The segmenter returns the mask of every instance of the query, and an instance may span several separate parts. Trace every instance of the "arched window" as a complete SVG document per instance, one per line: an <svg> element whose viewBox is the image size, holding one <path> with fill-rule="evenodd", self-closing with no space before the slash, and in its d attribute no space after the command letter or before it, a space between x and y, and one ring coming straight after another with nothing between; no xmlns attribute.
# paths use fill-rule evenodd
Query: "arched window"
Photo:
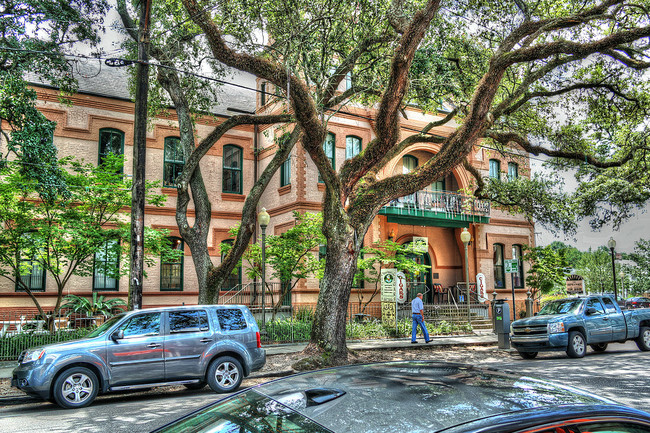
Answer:
<svg viewBox="0 0 650 433"><path fill-rule="evenodd" d="M161 259L161 274L160 291L183 291L183 277L184 255L181 253L180 257L173 261L164 261ZM171 244L171 248L183 252L184 250L184 243L182 239L178 237L168 237Z"/></svg>
<svg viewBox="0 0 650 433"><path fill-rule="evenodd" d="M418 164L418 160L415 156L409 155L405 155L402 160L403 164L403 174L407 174L411 172L417 168Z"/></svg>
<svg viewBox="0 0 650 433"><path fill-rule="evenodd" d="M104 244L100 250L95 253L94 260L93 285L93 290L106 291L118 291L119 263L119 244L118 240L109 240Z"/></svg>
<svg viewBox="0 0 650 433"><path fill-rule="evenodd" d="M231 193L242 194L242 173L243 153L240 147L233 145L225 145L223 149L223 179L222 192L227 193Z"/></svg>
<svg viewBox="0 0 650 433"><path fill-rule="evenodd" d="M329 131L323 144L323 149L326 156L330 161L334 169L336 169L335 162L335 135ZM322 179L319 172L318 181L322 183Z"/></svg>
<svg viewBox="0 0 650 433"><path fill-rule="evenodd" d="M227 281L224 284L222 288L223 291L231 290L241 284L242 278L242 270L241 266L237 266L234 270L229 276ZM222 242L221 245L226 244L232 246L234 241L233 239L227 239ZM222 262L225 257L226 253L223 248L220 248Z"/></svg>
<svg viewBox="0 0 650 433"><path fill-rule="evenodd" d="M362 148L362 143L360 138L356 136L350 136L352 135L346 137L346 159L350 159L357 155L361 152Z"/></svg>
<svg viewBox="0 0 650 433"><path fill-rule="evenodd" d="M101 165L108 154L111 153L115 155L124 155L124 133L119 130L111 128L105 128L99 130L99 153L98 164Z"/></svg>
<svg viewBox="0 0 650 433"><path fill-rule="evenodd" d="M496 159L490 159L489 162L489 177L493 179L500 180L500 171L501 173L500 161Z"/></svg>
<svg viewBox="0 0 650 433"><path fill-rule="evenodd" d="M505 288L504 258L504 245L496 243L493 246L493 260L494 276L495 288Z"/></svg>
<svg viewBox="0 0 650 433"><path fill-rule="evenodd" d="M185 163L183 150L180 142L180 138L176 137L166 137L164 143L164 161L163 186L168 187L176 187L175 183L176 179L183 169Z"/></svg>
<svg viewBox="0 0 650 433"><path fill-rule="evenodd" d="M513 180L518 178L518 165L517 163L509 162L508 165L508 180Z"/></svg>
<svg viewBox="0 0 650 433"><path fill-rule="evenodd" d="M517 273L513 274L513 282L515 288L523 288L524 286L523 262L522 247L521 245L516 245L516 244L512 246L512 258L518 261L517 269Z"/></svg>

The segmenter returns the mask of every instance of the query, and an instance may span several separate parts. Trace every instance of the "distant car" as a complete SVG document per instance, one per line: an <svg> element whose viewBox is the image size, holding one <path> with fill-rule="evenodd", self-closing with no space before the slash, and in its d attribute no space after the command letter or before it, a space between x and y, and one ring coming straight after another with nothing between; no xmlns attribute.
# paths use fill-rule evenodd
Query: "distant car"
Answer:
<svg viewBox="0 0 650 433"><path fill-rule="evenodd" d="M79 408L91 404L98 394L114 391L134 390L156 386L183 385L191 389L199 389L208 385L216 392L231 392L236 390L245 376L263 367L266 360L265 350L261 347L260 334L256 321L247 307L234 305L201 305L147 309L127 312L114 316L84 338L30 349L20 354L19 365L13 370L12 385L27 393L56 403L65 408Z"/></svg>
<svg viewBox="0 0 650 433"><path fill-rule="evenodd" d="M616 432L650 433L650 414L595 396L588 392L531 378L463 365L426 361L404 361L385 363L347 366L294 375L247 389L196 411L155 431L159 433L238 432L307 432L311 433L334 432L358 433L379 432L441 432L543 433Z"/></svg>
<svg viewBox="0 0 650 433"><path fill-rule="evenodd" d="M644 297L634 297L627 299L625 302L625 307L628 308L646 308L650 307L650 298Z"/></svg>

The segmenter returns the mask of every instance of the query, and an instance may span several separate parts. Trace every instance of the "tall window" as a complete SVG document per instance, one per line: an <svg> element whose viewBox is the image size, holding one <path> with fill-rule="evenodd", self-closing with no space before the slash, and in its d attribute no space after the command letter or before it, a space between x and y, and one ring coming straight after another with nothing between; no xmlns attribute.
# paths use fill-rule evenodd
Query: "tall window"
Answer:
<svg viewBox="0 0 650 433"><path fill-rule="evenodd" d="M346 159L352 158L360 153L362 148L361 141L360 137L352 136L346 136Z"/></svg>
<svg viewBox="0 0 650 433"><path fill-rule="evenodd" d="M521 245L512 245L512 258L518 260L517 272L513 276L514 288L523 288L524 286L523 264L522 247Z"/></svg>
<svg viewBox="0 0 650 433"><path fill-rule="evenodd" d="M237 286L241 284L242 276L242 270L241 266L237 266L234 270L229 276L227 280L221 288L225 291L233 289ZM227 244L231 246L235 240L229 239L225 240L221 243L222 245ZM222 262L225 257L226 253L224 252L224 248L221 248L221 256Z"/></svg>
<svg viewBox="0 0 650 433"><path fill-rule="evenodd" d="M405 155L403 158L403 174L407 174L411 172L417 168L418 164L418 159L415 157L411 155Z"/></svg>
<svg viewBox="0 0 650 433"><path fill-rule="evenodd" d="M261 106L264 106L267 102L267 84L268 83L265 82L261 83L260 102Z"/></svg>
<svg viewBox="0 0 650 433"><path fill-rule="evenodd" d="M102 164L109 153L116 155L123 155L124 151L124 133L119 130L111 128L104 128L99 131L99 155L98 164Z"/></svg>
<svg viewBox="0 0 650 433"><path fill-rule="evenodd" d="M323 149L327 158L329 159L331 163L333 168L335 169L335 135L332 133L328 133L326 138L323 144ZM319 173L318 181L322 183L322 178Z"/></svg>
<svg viewBox="0 0 650 433"><path fill-rule="evenodd" d="M181 146L180 139L177 137L166 137L164 143L164 163L163 186L168 187L175 187L175 183L176 179L183 169L185 163L183 150Z"/></svg>
<svg viewBox="0 0 650 433"><path fill-rule="evenodd" d="M179 237L168 237L172 249L181 251L180 257L175 261L165 262L161 260L161 277L160 290L181 291L183 290L183 270L184 258L182 254L184 250L184 242Z"/></svg>
<svg viewBox="0 0 650 433"><path fill-rule="evenodd" d="M285 161L283 163L280 168L280 187L285 186L290 184L291 182L291 155L289 155Z"/></svg>
<svg viewBox="0 0 650 433"><path fill-rule="evenodd" d="M493 244L493 262L494 274L495 288L505 288L504 258L504 244Z"/></svg>
<svg viewBox="0 0 650 433"><path fill-rule="evenodd" d="M232 145L226 145L223 149L223 179L222 192L227 193L233 193L242 194L242 171L243 153L240 147Z"/></svg>
<svg viewBox="0 0 650 433"><path fill-rule="evenodd" d="M517 163L509 162L508 165L508 180L513 180L518 178L518 165Z"/></svg>
<svg viewBox="0 0 650 433"><path fill-rule="evenodd" d="M345 78L345 90L350 90L348 89L352 88L352 74L351 72L347 72Z"/></svg>
<svg viewBox="0 0 650 433"><path fill-rule="evenodd" d="M23 255L21 255L19 271L19 282L16 283L16 291L24 291L25 286L31 291L38 291L40 292L45 291L45 273L39 262L32 257L27 258Z"/></svg>
<svg viewBox="0 0 650 433"><path fill-rule="evenodd" d="M501 170L500 165L500 161L495 159L490 159L489 162L489 177L493 179L500 180L500 174Z"/></svg>
<svg viewBox="0 0 650 433"><path fill-rule="evenodd" d="M119 245L117 240L108 240L99 251L95 253L94 262L93 285L93 290L107 290L114 291L118 290L118 280L117 276L119 272Z"/></svg>

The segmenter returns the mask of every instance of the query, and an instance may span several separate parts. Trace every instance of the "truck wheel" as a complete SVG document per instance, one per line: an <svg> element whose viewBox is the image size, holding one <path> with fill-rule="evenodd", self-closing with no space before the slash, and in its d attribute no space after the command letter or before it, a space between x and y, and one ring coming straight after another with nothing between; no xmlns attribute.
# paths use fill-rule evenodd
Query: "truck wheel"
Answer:
<svg viewBox="0 0 650 433"><path fill-rule="evenodd" d="M589 346L595 351L598 352L603 352L607 350L608 344L606 343L600 343L596 344L593 344Z"/></svg>
<svg viewBox="0 0 650 433"><path fill-rule="evenodd" d="M207 380L209 385L212 390L218 393L225 393L234 391L239 387L243 379L243 369L239 361L231 357L226 356L216 359L210 366L207 375Z"/></svg>
<svg viewBox="0 0 650 433"><path fill-rule="evenodd" d="M650 328L643 325L640 329L640 334L635 340L638 347L641 351L650 351Z"/></svg>
<svg viewBox="0 0 650 433"><path fill-rule="evenodd" d="M518 352L520 356L524 359L533 359L537 357L538 353L539 352Z"/></svg>
<svg viewBox="0 0 650 433"><path fill-rule="evenodd" d="M95 373L88 369L83 367L73 367L60 374L54 383L53 394L54 399L58 405L64 408L79 408L87 406L93 402L99 391L99 382Z"/></svg>
<svg viewBox="0 0 650 433"><path fill-rule="evenodd" d="M578 331L570 331L568 345L566 352L570 358L581 358L585 356L586 350L586 344L585 339L582 333Z"/></svg>

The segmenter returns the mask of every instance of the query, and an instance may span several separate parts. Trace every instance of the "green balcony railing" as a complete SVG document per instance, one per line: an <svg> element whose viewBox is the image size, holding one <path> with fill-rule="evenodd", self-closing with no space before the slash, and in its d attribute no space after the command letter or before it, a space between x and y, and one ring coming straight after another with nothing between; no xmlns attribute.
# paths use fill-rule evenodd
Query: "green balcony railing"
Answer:
<svg viewBox="0 0 650 433"><path fill-rule="evenodd" d="M488 223L490 215L490 203L486 200L481 200L471 196L449 191L431 191L423 190L407 196L401 197L392 201L381 209L379 213L387 216L389 222L427 226L458 227L467 227L470 222L481 223Z"/></svg>

